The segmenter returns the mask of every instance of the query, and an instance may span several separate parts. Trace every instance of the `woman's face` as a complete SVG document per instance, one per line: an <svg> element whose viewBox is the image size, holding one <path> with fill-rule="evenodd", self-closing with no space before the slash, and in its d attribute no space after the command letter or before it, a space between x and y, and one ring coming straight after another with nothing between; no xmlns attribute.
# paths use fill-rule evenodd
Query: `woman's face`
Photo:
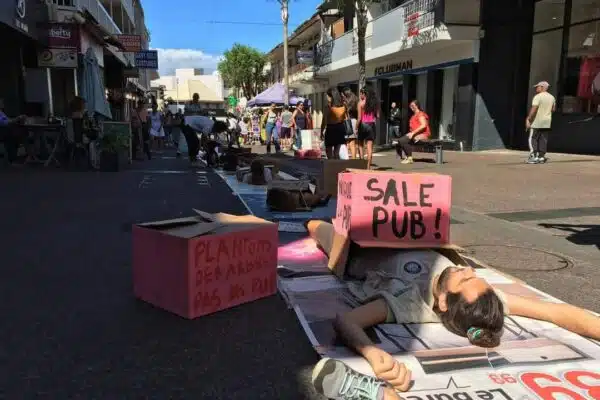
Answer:
<svg viewBox="0 0 600 400"><path fill-rule="evenodd" d="M361 91L359 95L360 99L360 100L364 100L366 99L366 95L365 92Z"/></svg>
<svg viewBox="0 0 600 400"><path fill-rule="evenodd" d="M415 103L413 102L411 102L409 106L410 110L414 113L418 112L419 110L419 109Z"/></svg>
<svg viewBox="0 0 600 400"><path fill-rule="evenodd" d="M328 105L329 104L333 103L332 102L332 98L328 93L327 98Z"/></svg>

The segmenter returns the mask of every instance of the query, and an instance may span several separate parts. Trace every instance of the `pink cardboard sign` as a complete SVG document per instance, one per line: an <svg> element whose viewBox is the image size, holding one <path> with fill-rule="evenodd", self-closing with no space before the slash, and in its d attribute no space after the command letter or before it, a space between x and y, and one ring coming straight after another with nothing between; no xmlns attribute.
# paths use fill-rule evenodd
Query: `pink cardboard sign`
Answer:
<svg viewBox="0 0 600 400"><path fill-rule="evenodd" d="M231 216L228 222L220 224L215 231L202 232L201 224L192 225L186 232L181 233L185 226L172 228L158 225L133 226L133 258L134 292L136 297L186 318L192 319L275 294L277 290L277 258L278 238L277 225L257 218L248 216L238 217ZM200 226L197 235L192 234L196 225Z"/></svg>
<svg viewBox="0 0 600 400"><path fill-rule="evenodd" d="M362 246L371 247L417 248L438 247L449 243L451 195L451 176L433 174L347 171L338 175L338 193L336 217L334 223L336 231L348 236L355 242Z"/></svg>

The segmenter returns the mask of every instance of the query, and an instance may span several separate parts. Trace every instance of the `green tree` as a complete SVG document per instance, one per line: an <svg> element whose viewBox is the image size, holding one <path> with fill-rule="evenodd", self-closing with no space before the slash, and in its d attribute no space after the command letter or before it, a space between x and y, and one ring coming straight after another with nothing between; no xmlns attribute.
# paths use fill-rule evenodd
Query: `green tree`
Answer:
<svg viewBox="0 0 600 400"><path fill-rule="evenodd" d="M267 62L267 58L265 54L252 47L236 43L232 47L223 54L223 58L219 63L217 68L225 84L225 85L241 90L243 94L246 98L253 98L263 88L265 81L263 70Z"/></svg>

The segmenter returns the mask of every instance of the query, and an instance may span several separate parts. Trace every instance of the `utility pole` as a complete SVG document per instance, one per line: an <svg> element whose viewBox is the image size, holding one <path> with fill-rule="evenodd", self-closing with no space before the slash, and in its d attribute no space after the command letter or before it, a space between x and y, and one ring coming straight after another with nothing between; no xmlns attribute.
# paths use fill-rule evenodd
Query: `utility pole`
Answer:
<svg viewBox="0 0 600 400"><path fill-rule="evenodd" d="M285 87L284 100L285 106L289 106L289 83L288 66L289 66L288 55L288 0L279 0L281 7L281 15L283 26L283 42L284 50L283 48L284 56L283 54L284 62L284 89Z"/></svg>

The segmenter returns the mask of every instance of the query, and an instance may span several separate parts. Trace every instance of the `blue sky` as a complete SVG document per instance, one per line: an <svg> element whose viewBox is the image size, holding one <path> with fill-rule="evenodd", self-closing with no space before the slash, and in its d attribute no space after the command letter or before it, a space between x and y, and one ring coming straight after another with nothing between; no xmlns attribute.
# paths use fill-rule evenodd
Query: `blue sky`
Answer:
<svg viewBox="0 0 600 400"><path fill-rule="evenodd" d="M159 50L159 65L161 74L168 74L175 68L193 67L214 70L220 55L237 42L255 47L266 52L282 41L282 29L279 3L275 0L172 0L168 1L142 0L145 11L146 24L151 34L151 47ZM317 6L324 0L290 0L289 13L290 32L315 12Z"/></svg>

